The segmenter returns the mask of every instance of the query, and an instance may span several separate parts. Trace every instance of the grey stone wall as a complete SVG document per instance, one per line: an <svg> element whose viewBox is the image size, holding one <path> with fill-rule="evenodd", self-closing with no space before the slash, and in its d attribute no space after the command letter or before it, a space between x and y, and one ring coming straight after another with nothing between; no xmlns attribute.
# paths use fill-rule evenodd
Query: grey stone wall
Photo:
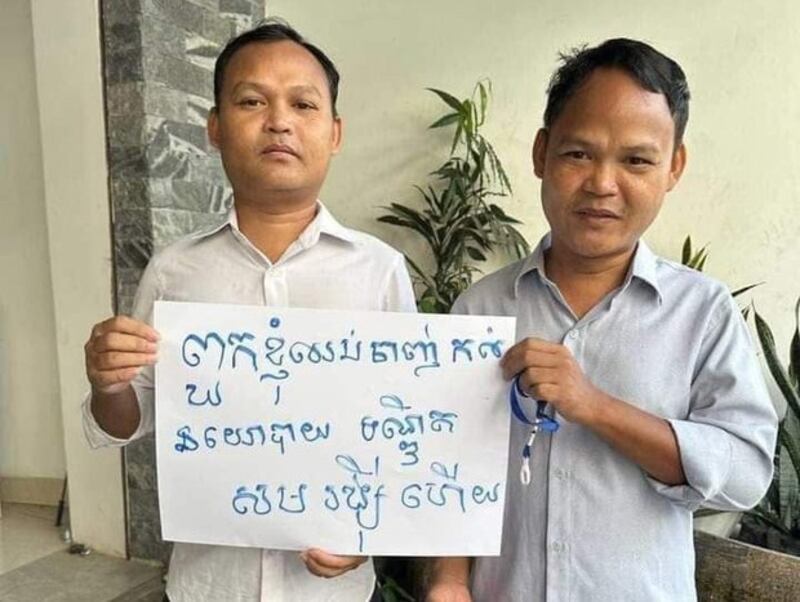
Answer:
<svg viewBox="0 0 800 602"><path fill-rule="evenodd" d="M153 252L195 230L220 222L233 199L217 154L210 151L205 132L206 119L213 102L213 63L220 49L230 38L260 21L265 14L264 0L102 0L102 15L109 170L117 312L129 314L138 281ZM161 541L157 507L154 442L152 436L128 446L125 452L128 512L129 553L132 557L167 561L170 548Z"/></svg>

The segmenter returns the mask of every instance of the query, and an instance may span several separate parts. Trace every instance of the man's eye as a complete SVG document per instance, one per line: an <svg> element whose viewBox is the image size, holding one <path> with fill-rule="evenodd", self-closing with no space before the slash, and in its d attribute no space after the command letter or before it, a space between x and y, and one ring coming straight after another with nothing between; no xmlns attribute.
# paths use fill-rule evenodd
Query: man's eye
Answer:
<svg viewBox="0 0 800 602"><path fill-rule="evenodd" d="M648 159L641 157L637 157L635 156L628 159L628 163L635 166L642 166L651 165L654 163Z"/></svg>
<svg viewBox="0 0 800 602"><path fill-rule="evenodd" d="M305 110L314 110L317 108L314 104L307 101L298 101L294 104L298 109Z"/></svg>
<svg viewBox="0 0 800 602"><path fill-rule="evenodd" d="M260 99L254 98L246 98L241 100L237 103L241 106L250 107L256 107L261 105L264 103Z"/></svg>
<svg viewBox="0 0 800 602"><path fill-rule="evenodd" d="M588 158L588 154L586 152L579 150L571 150L563 153L564 156L571 159L579 160L583 160Z"/></svg>

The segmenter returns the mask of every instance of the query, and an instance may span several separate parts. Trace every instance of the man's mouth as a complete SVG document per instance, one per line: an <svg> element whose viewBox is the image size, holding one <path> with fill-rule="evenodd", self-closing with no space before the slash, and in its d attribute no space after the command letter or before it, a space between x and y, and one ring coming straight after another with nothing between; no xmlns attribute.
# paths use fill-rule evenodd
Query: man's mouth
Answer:
<svg viewBox="0 0 800 602"><path fill-rule="evenodd" d="M287 145L279 144L270 144L262 149L261 154L271 156L290 156L299 157L298 153L291 147Z"/></svg>
<svg viewBox="0 0 800 602"><path fill-rule="evenodd" d="M595 208L584 208L576 210L576 213L581 217L593 219L620 219L621 216L612 210Z"/></svg>

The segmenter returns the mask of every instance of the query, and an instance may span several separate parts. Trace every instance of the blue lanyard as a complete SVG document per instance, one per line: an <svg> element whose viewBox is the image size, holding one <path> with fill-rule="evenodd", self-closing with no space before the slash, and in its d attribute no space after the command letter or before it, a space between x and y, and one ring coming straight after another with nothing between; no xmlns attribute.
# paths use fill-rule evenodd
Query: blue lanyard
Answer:
<svg viewBox="0 0 800 602"><path fill-rule="evenodd" d="M522 464L520 474L520 480L524 485L528 485L531 479L530 466L530 459L532 447L536 436L539 431L554 433L559 429L559 423L545 413L547 402L537 401L537 408L535 417L532 421L524 412L519 401L520 397L530 399L532 398L522 391L519 385L519 374L514 380L510 390L509 399L512 412L519 421L530 426L532 430L522 451Z"/></svg>

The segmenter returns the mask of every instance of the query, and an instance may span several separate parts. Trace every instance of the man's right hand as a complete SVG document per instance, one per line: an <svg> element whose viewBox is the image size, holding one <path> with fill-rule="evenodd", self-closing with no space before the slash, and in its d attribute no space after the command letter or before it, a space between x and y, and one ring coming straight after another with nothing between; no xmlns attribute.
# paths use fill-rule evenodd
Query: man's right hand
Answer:
<svg viewBox="0 0 800 602"><path fill-rule="evenodd" d="M85 346L86 373L92 387L93 395L112 395L125 391L143 366L155 364L156 360L158 333L146 323L124 316L116 316L95 325Z"/></svg>

